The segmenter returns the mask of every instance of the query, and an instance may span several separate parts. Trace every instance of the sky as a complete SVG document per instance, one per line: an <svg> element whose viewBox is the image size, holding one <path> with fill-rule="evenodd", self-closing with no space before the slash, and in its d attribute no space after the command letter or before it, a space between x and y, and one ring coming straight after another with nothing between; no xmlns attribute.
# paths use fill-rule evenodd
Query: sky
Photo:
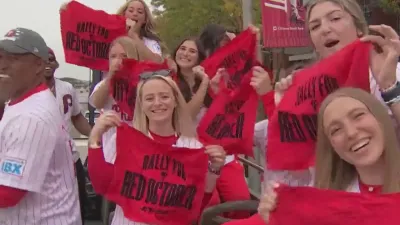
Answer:
<svg viewBox="0 0 400 225"><path fill-rule="evenodd" d="M17 27L27 28L38 32L45 40L48 46L52 48L55 53L60 66L56 73L56 77L70 77L88 81L90 74L89 69L65 63L60 31L59 14L59 8L67 0L27 0L23 1L13 0L0 0L0 4L7 7L0 7L0 35L3 36L10 30ZM115 13L120 6L126 1L124 0L77 0L81 3L98 10L103 10L110 14ZM151 0L145 0L149 5Z"/></svg>

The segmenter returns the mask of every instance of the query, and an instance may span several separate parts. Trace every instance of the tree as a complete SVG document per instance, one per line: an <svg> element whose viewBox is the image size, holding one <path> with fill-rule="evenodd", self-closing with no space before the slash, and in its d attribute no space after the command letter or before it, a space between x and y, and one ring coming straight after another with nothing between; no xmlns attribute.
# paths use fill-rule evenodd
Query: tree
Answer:
<svg viewBox="0 0 400 225"><path fill-rule="evenodd" d="M158 31L162 39L170 49L174 49L180 42L184 38L192 36L197 36L207 24L213 23L222 25L228 29L239 32L243 29L242 16L242 0L152 0L151 3L155 9L153 12L156 17ZM253 0L253 9L254 25L260 25L261 21L260 0Z"/></svg>

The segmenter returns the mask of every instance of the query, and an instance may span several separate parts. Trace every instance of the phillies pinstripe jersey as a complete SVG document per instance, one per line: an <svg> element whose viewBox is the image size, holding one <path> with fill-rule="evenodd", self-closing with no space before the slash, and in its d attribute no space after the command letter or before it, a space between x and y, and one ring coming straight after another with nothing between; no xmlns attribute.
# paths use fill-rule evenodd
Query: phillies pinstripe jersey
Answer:
<svg viewBox="0 0 400 225"><path fill-rule="evenodd" d="M0 125L0 185L27 191L25 195L19 203L12 207L0 209L0 225L46 225L50 224L69 225L81 225L77 183L75 176L69 137L53 94L45 85L40 85L28 94L17 101L10 102L6 107Z"/></svg>
<svg viewBox="0 0 400 225"><path fill-rule="evenodd" d="M76 91L74 87L69 83L55 78L55 93L58 105L59 105L62 117L64 119L68 133L70 134L71 128L71 117L79 115L81 113L81 109L79 101L77 97ZM76 148L75 144L71 136L71 141L73 152L73 158L75 162L79 160L79 153Z"/></svg>

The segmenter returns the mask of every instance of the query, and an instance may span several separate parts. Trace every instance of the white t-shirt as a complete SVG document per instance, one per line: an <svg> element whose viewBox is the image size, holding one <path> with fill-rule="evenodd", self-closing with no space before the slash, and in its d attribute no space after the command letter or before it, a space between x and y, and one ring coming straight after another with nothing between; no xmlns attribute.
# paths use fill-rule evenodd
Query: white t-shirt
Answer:
<svg viewBox="0 0 400 225"><path fill-rule="evenodd" d="M112 221L112 225L149 225L145 223L135 222L130 220L125 217L123 211L121 207L117 205L115 211L114 216ZM201 149L203 146L199 141L194 138L190 138L184 137L180 136L182 137L179 137L175 145L173 146L195 149ZM108 143L108 149L112 150L113 151L109 154L115 157L112 157L112 162L109 162L113 164L114 164L116 157L116 134L114 134Z"/></svg>
<svg viewBox="0 0 400 225"><path fill-rule="evenodd" d="M162 51L160 45L157 41L143 37L143 40L146 47L150 49L153 53L160 55L162 55Z"/></svg>
<svg viewBox="0 0 400 225"><path fill-rule="evenodd" d="M267 170L267 166L265 164L264 178L264 182L271 180L284 183L288 185L295 186L308 186L313 183L315 173L314 168L309 168L308 170L292 171L273 171ZM265 150L263 154L266 155L267 147L267 132L268 122L262 122L265 124L256 124L255 126L254 143L261 151ZM370 81L370 87L371 93L387 107L388 113L392 115L392 113L383 101L381 97L381 93L375 79L370 71L369 75ZM397 70L396 74L397 80L400 80L400 62L397 66ZM400 127L395 120L394 123L397 129L398 139L400 139L399 130ZM359 190L358 185L354 190Z"/></svg>
<svg viewBox="0 0 400 225"><path fill-rule="evenodd" d="M55 87L56 97L57 103L60 109L63 120L64 119L67 130L69 134L70 134L72 122L70 117L79 115L81 113L81 109L79 101L77 97L76 91L74 87L69 83L55 78ZM75 143L70 135L73 150L73 157L76 163L79 159L79 153L76 148Z"/></svg>
<svg viewBox="0 0 400 225"><path fill-rule="evenodd" d="M0 178L0 185L28 191L16 206L0 209L0 224L15 225L23 224L28 225L58 224L63 225L81 225L81 218L77 184L70 140L69 136L58 108L56 100L52 92L43 85L34 90L33 94L18 102L6 106L4 114L0 124L0 157L1 161Z"/></svg>

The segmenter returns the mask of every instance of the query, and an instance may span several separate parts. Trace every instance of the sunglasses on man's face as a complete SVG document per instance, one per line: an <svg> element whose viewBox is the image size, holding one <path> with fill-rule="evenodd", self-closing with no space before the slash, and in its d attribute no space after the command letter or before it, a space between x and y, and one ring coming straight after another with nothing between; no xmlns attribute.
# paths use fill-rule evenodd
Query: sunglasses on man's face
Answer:
<svg viewBox="0 0 400 225"><path fill-rule="evenodd" d="M145 72L141 74L140 73L140 78L141 80L145 80L149 79L154 76L161 76L166 77L171 75L171 70L159 70L157 71Z"/></svg>

